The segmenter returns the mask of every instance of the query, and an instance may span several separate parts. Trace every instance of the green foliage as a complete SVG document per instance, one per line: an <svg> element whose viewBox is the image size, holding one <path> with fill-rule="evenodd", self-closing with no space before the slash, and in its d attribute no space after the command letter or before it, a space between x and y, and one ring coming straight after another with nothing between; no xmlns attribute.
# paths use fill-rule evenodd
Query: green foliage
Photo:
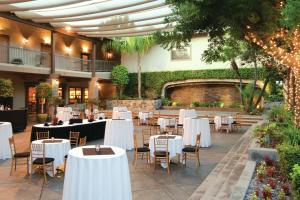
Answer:
<svg viewBox="0 0 300 200"><path fill-rule="evenodd" d="M0 96L3 97L13 97L14 90L13 86L12 81L8 79L4 79L0 78Z"/></svg>
<svg viewBox="0 0 300 200"><path fill-rule="evenodd" d="M170 71L162 72L148 72L142 73L142 91L146 91L150 89L155 91L157 96L161 96L161 91L164 84L169 82L176 81L180 81L190 79L215 79L213 78L222 79L238 79L237 74L233 70L227 69L218 69L216 70L200 70L178 71L174 72ZM125 94L129 96L135 96L137 89L137 73L129 73L129 82L125 90ZM241 77L244 79L253 79L253 68L240 68ZM266 68L258 68L258 79L263 80L266 74ZM142 95L145 96L145 94Z"/></svg>
<svg viewBox="0 0 300 200"><path fill-rule="evenodd" d="M276 122L282 124L292 124L293 119L293 115L291 111L287 109L284 105L280 105L282 106L273 106L271 110L268 111L267 116L268 120L272 122Z"/></svg>
<svg viewBox="0 0 300 200"><path fill-rule="evenodd" d="M118 65L114 67L112 71L112 80L114 84L118 85L119 93L120 96L122 96L123 91L124 87L128 84L129 81L128 70L125 65Z"/></svg>
<svg viewBox="0 0 300 200"><path fill-rule="evenodd" d="M299 200L300 198L300 168L299 163L295 165L294 165L292 173L290 174L292 181L293 186L294 198L297 200Z"/></svg>
<svg viewBox="0 0 300 200"><path fill-rule="evenodd" d="M61 98L57 96L53 96L52 98L51 96L50 103L50 104L56 107L57 106L61 105L65 103L64 99Z"/></svg>
<svg viewBox="0 0 300 200"><path fill-rule="evenodd" d="M300 163L300 146L298 145L292 145L284 143L279 145L276 148L278 152L280 160L280 166L282 171L286 177L290 177L289 176L291 173L294 165Z"/></svg>
<svg viewBox="0 0 300 200"><path fill-rule="evenodd" d="M284 8L282 13L284 17L281 21L283 25L289 28L294 28L298 26L299 26L300 22L300 1L298 0L286 0Z"/></svg>
<svg viewBox="0 0 300 200"><path fill-rule="evenodd" d="M258 141L262 147L267 147L267 148L271 147L272 148L276 146L277 144L282 143L284 139L284 135L282 134L281 127L280 127L275 123L271 123L269 124L264 124L261 126L257 126L255 130L254 131L254 135L258 140Z"/></svg>
<svg viewBox="0 0 300 200"><path fill-rule="evenodd" d="M165 106L171 106L172 105L172 101L167 98L163 98L162 101L162 105Z"/></svg>
<svg viewBox="0 0 300 200"><path fill-rule="evenodd" d="M48 117L48 114L37 114L37 120L39 123L43 123L47 121Z"/></svg>
<svg viewBox="0 0 300 200"><path fill-rule="evenodd" d="M48 99L52 96L52 89L50 84L45 82L40 82L36 87L36 92L37 98L41 98L39 99L43 98Z"/></svg>
<svg viewBox="0 0 300 200"><path fill-rule="evenodd" d="M221 101L209 102L203 102L193 101L192 104L193 107L223 107L224 105L225 104Z"/></svg>
<svg viewBox="0 0 300 200"><path fill-rule="evenodd" d="M293 125L289 124L288 126L283 128L281 132L282 136L283 134L284 140L287 144L294 145L300 145L300 129L296 127Z"/></svg>

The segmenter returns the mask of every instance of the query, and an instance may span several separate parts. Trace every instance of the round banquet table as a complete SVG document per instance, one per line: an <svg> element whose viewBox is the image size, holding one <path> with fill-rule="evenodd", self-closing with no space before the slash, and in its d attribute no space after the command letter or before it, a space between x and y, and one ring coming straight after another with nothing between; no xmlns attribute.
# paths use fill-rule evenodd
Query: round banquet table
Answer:
<svg viewBox="0 0 300 200"><path fill-rule="evenodd" d="M2 160L6 159L11 158L11 153L9 143L9 138L12 137L12 126L10 122L0 122L0 159Z"/></svg>
<svg viewBox="0 0 300 200"><path fill-rule="evenodd" d="M80 132L80 137L84 137L87 136L87 141L95 140L104 138L105 129L105 125L106 121L104 120L96 120L92 122L87 122L89 121L85 119L82 123L79 123L69 124L69 122L65 122L63 125L59 125L51 126L53 125L48 126L44 126L44 124L37 124L32 127L31 137L31 141L36 140L36 132L40 132L49 131L49 136L51 137L68 139L70 131L75 131Z"/></svg>
<svg viewBox="0 0 300 200"><path fill-rule="evenodd" d="M124 111L122 112L128 111L127 107L123 107L125 106L121 107L113 107L113 112L116 111L122 111L120 112Z"/></svg>
<svg viewBox="0 0 300 200"><path fill-rule="evenodd" d="M184 120L183 129L184 127L183 141L184 145L190 145L194 146L196 143L196 136L200 133L201 133L200 146L203 147L210 147L211 145L211 136L210 132L209 119L207 118L185 118Z"/></svg>
<svg viewBox="0 0 300 200"><path fill-rule="evenodd" d="M173 138L169 138L168 141L168 150L170 154L169 157L172 158L176 156L177 155L182 153L183 143L183 141L182 136L174 135L175 136L174 140ZM149 142L150 154L153 158L154 154L154 138L157 139L160 135L154 135L155 136L151 136ZM161 135L162 136L167 136L165 135ZM168 135L171 136L173 135Z"/></svg>
<svg viewBox="0 0 300 200"><path fill-rule="evenodd" d="M139 120L140 118L141 122L146 122L146 120L152 117L153 117L153 113L151 112L139 112L138 117L139 115Z"/></svg>
<svg viewBox="0 0 300 200"><path fill-rule="evenodd" d="M165 129L166 127L167 126L172 125L176 125L176 119L174 118L158 118L157 124L159 125L161 129Z"/></svg>
<svg viewBox="0 0 300 200"><path fill-rule="evenodd" d="M54 139L57 140L62 140L61 142L49 143L45 143L45 157L55 158L54 159L54 168L55 172L53 173L56 173L56 168L57 168L63 164L64 164L65 154L66 156L71 148L70 143L70 141L66 139ZM31 142L33 143L31 144L43 144L43 141L45 140L36 140ZM52 172L48 171L48 175L53 177L53 176ZM49 140L51 140L50 138Z"/></svg>
<svg viewBox="0 0 300 200"><path fill-rule="evenodd" d="M219 130L221 126L223 120L223 123L229 124L231 130L232 127L231 126L234 121L233 117L231 116L215 116L214 118L215 126L216 130Z"/></svg>
<svg viewBox="0 0 300 200"><path fill-rule="evenodd" d="M130 111L113 111L112 118L115 119L132 119L132 112Z"/></svg>
<svg viewBox="0 0 300 200"><path fill-rule="evenodd" d="M179 124L183 124L184 123L184 119L187 118L192 118L197 117L197 113L196 113L195 109L180 109L179 114Z"/></svg>
<svg viewBox="0 0 300 200"><path fill-rule="evenodd" d="M127 156L125 150L117 147L111 147L115 155L83 155L82 148L93 147L95 146L86 146L72 149L68 155L63 191L63 200L94 200L98 199L105 200L132 200L130 177Z"/></svg>
<svg viewBox="0 0 300 200"><path fill-rule="evenodd" d="M133 134L134 130L133 121L128 119L124 120L125 119L108 119L106 123L105 134L104 141L104 145L109 145L119 147L123 149L129 150L133 149L134 145L133 140Z"/></svg>

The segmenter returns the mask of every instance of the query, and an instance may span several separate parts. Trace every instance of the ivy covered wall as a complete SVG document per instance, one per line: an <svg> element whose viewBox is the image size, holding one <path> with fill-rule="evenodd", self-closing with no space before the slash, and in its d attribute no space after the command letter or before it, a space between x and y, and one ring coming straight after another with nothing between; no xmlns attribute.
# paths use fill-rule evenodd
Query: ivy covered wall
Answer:
<svg viewBox="0 0 300 200"><path fill-rule="evenodd" d="M159 97L161 93L162 88L166 82L179 81L190 79L238 79L237 75L234 70L228 69L217 69L215 70L200 70L178 71L156 72L148 72L142 73L142 94L144 97L151 98ZM137 73L129 73L129 82L125 90L125 95L133 97L137 96ZM240 72L243 79L254 79L254 72L253 68L240 68ZM259 81L265 79L266 72L265 68L259 68L257 72Z"/></svg>

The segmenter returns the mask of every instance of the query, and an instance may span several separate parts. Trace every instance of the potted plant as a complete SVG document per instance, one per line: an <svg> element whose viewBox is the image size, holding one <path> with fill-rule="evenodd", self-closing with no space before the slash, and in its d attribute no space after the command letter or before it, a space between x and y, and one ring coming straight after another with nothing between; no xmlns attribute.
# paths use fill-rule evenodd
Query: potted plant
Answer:
<svg viewBox="0 0 300 200"><path fill-rule="evenodd" d="M53 96L55 97L51 97L50 102L50 103L54 108L54 116L52 118L52 124L57 124L58 120L57 115L56 117L57 113L57 106L64 104L64 100L57 96Z"/></svg>
<svg viewBox="0 0 300 200"><path fill-rule="evenodd" d="M41 110L40 114L37 115L38 119L39 122L43 122L46 121L48 114L46 113L44 113L44 106L49 99L51 98L52 94L52 89L50 84L45 82L40 82L36 87L36 95L38 99L39 103L41 106Z"/></svg>
<svg viewBox="0 0 300 200"><path fill-rule="evenodd" d="M6 102L13 97L14 90L13 86L12 81L8 79L4 79L0 78L0 99L1 97L0 102L4 102L3 103L4 104L8 104ZM0 104L3 104L1 103Z"/></svg>

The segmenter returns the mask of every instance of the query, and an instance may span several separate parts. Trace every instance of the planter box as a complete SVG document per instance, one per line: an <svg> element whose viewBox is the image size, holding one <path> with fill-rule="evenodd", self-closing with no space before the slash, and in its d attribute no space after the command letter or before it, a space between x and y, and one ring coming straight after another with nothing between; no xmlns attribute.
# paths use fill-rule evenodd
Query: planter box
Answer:
<svg viewBox="0 0 300 200"><path fill-rule="evenodd" d="M150 111L158 109L160 109L161 105L161 100L112 100L111 103L109 102L106 104L110 104L112 108L115 107L121 106L125 106L129 109L128 110L135 112L139 112L141 110L146 111Z"/></svg>

